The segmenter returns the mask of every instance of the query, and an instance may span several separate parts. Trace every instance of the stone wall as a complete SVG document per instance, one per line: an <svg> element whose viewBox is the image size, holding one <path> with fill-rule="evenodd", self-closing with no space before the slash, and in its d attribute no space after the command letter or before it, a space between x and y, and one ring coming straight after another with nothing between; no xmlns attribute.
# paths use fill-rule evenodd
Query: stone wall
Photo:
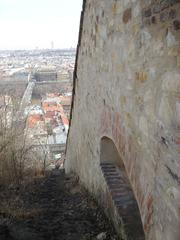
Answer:
<svg viewBox="0 0 180 240"><path fill-rule="evenodd" d="M100 144L102 137L106 136L113 141L123 162L136 199L138 204L146 237L150 240L179 240L180 210L180 0L174 0L89 0L85 0L84 9L82 16L80 36L77 55L77 63L74 78L74 98L71 119L71 125L67 143L66 172L73 171L79 175L82 183L99 199L101 193L106 187L100 165Z"/></svg>
<svg viewBox="0 0 180 240"><path fill-rule="evenodd" d="M52 92L56 93L71 92L72 90L72 83L70 82L55 82L51 81L53 82L37 83L36 81L36 85L33 92L33 98L38 99L42 100L40 99L45 96L46 96L46 93L50 93Z"/></svg>

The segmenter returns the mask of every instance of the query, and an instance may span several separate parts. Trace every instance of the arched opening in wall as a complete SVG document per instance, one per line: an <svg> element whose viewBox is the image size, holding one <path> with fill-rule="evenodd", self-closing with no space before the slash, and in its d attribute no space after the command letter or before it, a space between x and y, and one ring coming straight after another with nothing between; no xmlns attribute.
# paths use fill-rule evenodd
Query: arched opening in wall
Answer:
<svg viewBox="0 0 180 240"><path fill-rule="evenodd" d="M119 222L117 227L124 226L123 231L126 236L128 236L128 239L139 240L145 239L144 233L142 225L141 218L137 202L133 192L133 190L128 178L125 168L124 164L113 141L109 137L104 137L101 139L100 154L100 163L101 169L107 185L108 190L108 194L111 194L107 198L106 206L110 207L110 213L115 223Z"/></svg>

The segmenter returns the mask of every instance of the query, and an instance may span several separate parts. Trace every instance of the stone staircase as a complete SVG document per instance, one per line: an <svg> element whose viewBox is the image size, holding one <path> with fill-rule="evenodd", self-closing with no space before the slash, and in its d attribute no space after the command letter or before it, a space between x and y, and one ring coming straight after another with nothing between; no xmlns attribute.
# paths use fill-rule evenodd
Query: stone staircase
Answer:
<svg viewBox="0 0 180 240"><path fill-rule="evenodd" d="M128 237L127 239L139 240L143 240L145 239L141 221L141 219L137 203L135 199L134 195L127 177L125 173L125 170L124 172L119 169L116 165L109 163L101 163L100 166L107 185L108 191L110 195L111 202L110 204L112 207L113 205L116 212L119 216L118 217L121 221L122 222L124 227L125 233ZM115 213L112 214L115 215Z"/></svg>

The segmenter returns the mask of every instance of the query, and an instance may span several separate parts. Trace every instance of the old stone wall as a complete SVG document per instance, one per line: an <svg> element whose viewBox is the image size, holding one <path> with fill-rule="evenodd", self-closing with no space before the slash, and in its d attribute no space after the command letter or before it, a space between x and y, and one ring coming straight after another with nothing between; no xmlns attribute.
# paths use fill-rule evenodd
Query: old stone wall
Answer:
<svg viewBox="0 0 180 240"><path fill-rule="evenodd" d="M102 137L108 137L113 141L123 162L139 208L146 238L153 240L178 240L180 223L180 86L180 0L86 0L81 27L74 84L74 98L72 111L70 132L68 137L66 161L66 171L73 171L77 173L85 186L99 199L106 186L100 166L100 145Z"/></svg>
<svg viewBox="0 0 180 240"><path fill-rule="evenodd" d="M56 93L71 92L72 88L72 83L68 82L55 82L51 81L53 82L50 82L46 83L48 82L42 83L43 82L37 83L36 81L36 85L33 92L33 98L37 99L41 99L42 97L46 96L46 93L54 92Z"/></svg>

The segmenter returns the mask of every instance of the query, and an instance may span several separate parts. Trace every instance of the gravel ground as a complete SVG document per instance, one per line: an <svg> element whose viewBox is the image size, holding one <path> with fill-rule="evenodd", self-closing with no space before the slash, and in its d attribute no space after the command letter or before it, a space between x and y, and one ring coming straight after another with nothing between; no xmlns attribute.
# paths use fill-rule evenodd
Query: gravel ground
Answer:
<svg viewBox="0 0 180 240"><path fill-rule="evenodd" d="M78 240L117 240L118 238L111 224L93 199L88 194L84 189L80 187L75 177L71 176L65 176L62 171L57 170L52 172L48 176L36 179L25 185L19 189L13 189L6 191L0 191L0 240Z"/></svg>

